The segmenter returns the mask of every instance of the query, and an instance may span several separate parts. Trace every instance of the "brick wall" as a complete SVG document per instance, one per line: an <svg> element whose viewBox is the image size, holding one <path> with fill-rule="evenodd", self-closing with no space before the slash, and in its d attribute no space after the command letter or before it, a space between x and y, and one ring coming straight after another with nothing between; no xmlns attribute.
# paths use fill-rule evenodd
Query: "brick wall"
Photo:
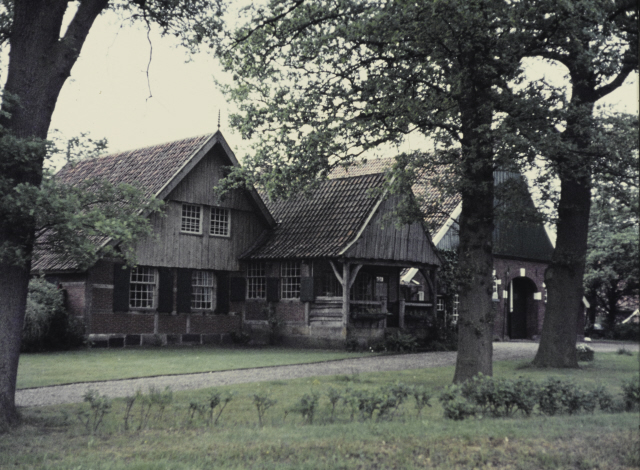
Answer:
<svg viewBox="0 0 640 470"><path fill-rule="evenodd" d="M268 316L266 312L267 304L265 301L246 301L245 306L245 316L246 320L252 321L261 320L267 320Z"/></svg>
<svg viewBox="0 0 640 470"><path fill-rule="evenodd" d="M494 260L494 269L496 272L496 277L502 281L498 289L499 302L496 303L497 310L494 325L494 333L501 338L508 334L506 320L508 315L509 303L509 299L503 297L503 290L509 291L509 283L514 279L521 276L521 269L524 269L524 277L528 278L535 284L537 292L541 292L542 300L529 300L527 308L527 335L529 338L540 335L545 312L544 291L543 283L544 281L544 273L548 264L539 262L516 260L496 257Z"/></svg>
<svg viewBox="0 0 640 470"><path fill-rule="evenodd" d="M104 314L93 314L91 329L88 333L95 334L154 334L154 314L148 314L111 313Z"/></svg>
<svg viewBox="0 0 640 470"><path fill-rule="evenodd" d="M158 334L181 334L188 333L187 328L187 315L183 315L171 316L164 314L158 315Z"/></svg>
<svg viewBox="0 0 640 470"><path fill-rule="evenodd" d="M277 317L279 321L288 322L303 322L305 318L305 307L304 303L296 300L292 301L281 301L276 304L276 311Z"/></svg>
<svg viewBox="0 0 640 470"><path fill-rule="evenodd" d="M205 316L191 316L190 325L190 332L194 334L219 334L224 333L239 332L241 329L242 320L240 316L214 315L209 315Z"/></svg>

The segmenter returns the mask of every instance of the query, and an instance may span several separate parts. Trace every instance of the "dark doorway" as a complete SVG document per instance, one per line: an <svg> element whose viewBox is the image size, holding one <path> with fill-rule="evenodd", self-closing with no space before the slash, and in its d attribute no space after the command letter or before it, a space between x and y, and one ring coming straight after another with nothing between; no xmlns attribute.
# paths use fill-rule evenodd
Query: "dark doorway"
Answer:
<svg viewBox="0 0 640 470"><path fill-rule="evenodd" d="M512 339L525 339L529 337L528 330L528 319L537 316L537 312L534 312L535 305L533 297L537 289L535 284L531 279L524 277L519 277L512 280L512 290L513 294L512 303L513 308L509 316L509 337Z"/></svg>

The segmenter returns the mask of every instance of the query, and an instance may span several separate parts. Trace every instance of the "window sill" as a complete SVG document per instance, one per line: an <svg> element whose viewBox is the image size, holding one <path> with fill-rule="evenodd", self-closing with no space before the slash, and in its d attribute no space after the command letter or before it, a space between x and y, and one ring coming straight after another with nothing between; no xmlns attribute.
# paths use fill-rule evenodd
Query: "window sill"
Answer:
<svg viewBox="0 0 640 470"><path fill-rule="evenodd" d="M203 235L202 233L188 232L180 231L181 236L182 235L186 235L197 236L202 237Z"/></svg>
<svg viewBox="0 0 640 470"><path fill-rule="evenodd" d="M215 238L222 238L229 239L230 237L230 233L229 235L225 235L209 234L210 237Z"/></svg>

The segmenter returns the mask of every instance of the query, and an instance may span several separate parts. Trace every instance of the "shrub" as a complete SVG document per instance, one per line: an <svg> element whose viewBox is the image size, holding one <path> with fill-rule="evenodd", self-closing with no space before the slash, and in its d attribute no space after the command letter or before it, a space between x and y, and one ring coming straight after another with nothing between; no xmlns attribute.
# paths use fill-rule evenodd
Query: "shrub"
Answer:
<svg viewBox="0 0 640 470"><path fill-rule="evenodd" d="M263 425L263 418L267 410L278 402L274 400L269 397L269 395L265 392L261 392L253 395L253 400L258 414L259 422L259 426L262 427Z"/></svg>
<svg viewBox="0 0 640 470"><path fill-rule="evenodd" d="M69 315L65 310L63 292L54 285L42 278L35 278L30 280L25 319L22 334L21 352L33 352L65 350L82 346L85 342L84 333L84 326L82 321Z"/></svg>
<svg viewBox="0 0 640 470"><path fill-rule="evenodd" d="M83 410L79 412L79 419L85 426L88 432L95 434L103 421L105 415L111 411L111 400L105 395L101 395L96 389L88 389L83 396L85 402L89 403L90 409L88 412Z"/></svg>
<svg viewBox="0 0 640 470"><path fill-rule="evenodd" d="M621 340L636 341L640 341L640 323L629 323L625 324L616 324L612 329L607 332L606 337L609 339Z"/></svg>
<svg viewBox="0 0 640 470"><path fill-rule="evenodd" d="M313 421L318 404L320 396L317 392L313 392L309 394L304 394L300 400L292 407L290 411L300 413L304 421L309 424L313 424Z"/></svg>
<svg viewBox="0 0 640 470"><path fill-rule="evenodd" d="M420 417L423 410L425 406L431 407L430 403L431 395L427 389L423 386L414 386L412 390L412 394L415 400L415 405L417 412L417 417Z"/></svg>
<svg viewBox="0 0 640 470"><path fill-rule="evenodd" d="M464 384L461 389L462 396L476 405L478 412L496 417L501 416L510 416L520 409L525 415L529 416L535 407L537 394L537 387L529 380L521 377L515 380L495 379L480 374Z"/></svg>
<svg viewBox="0 0 640 470"><path fill-rule="evenodd" d="M478 411L476 406L463 396L461 388L455 385L450 385L441 394L439 398L444 410L444 416L449 419L456 420L462 420L475 415Z"/></svg>
<svg viewBox="0 0 640 470"><path fill-rule="evenodd" d="M636 376L635 378L624 382L622 386L624 404L627 411L631 411L636 408L640 407L640 376Z"/></svg>
<svg viewBox="0 0 640 470"><path fill-rule="evenodd" d="M623 347L617 350L617 354L620 355L632 356L633 354L632 352Z"/></svg>
<svg viewBox="0 0 640 470"><path fill-rule="evenodd" d="M397 332L391 335L390 335L385 338L384 346L386 351L397 352L415 352L417 348L418 344L416 337L410 334L406 334L399 332Z"/></svg>
<svg viewBox="0 0 640 470"><path fill-rule="evenodd" d="M578 361L582 361L586 362L595 360L594 359L594 350L586 345L581 344L576 347L576 349L578 360Z"/></svg>

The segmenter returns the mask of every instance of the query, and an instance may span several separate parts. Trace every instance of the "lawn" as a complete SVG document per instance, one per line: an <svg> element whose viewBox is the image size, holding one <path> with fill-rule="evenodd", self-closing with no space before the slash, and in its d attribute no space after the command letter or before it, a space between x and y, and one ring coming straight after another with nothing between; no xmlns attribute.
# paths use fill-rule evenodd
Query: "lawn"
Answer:
<svg viewBox="0 0 640 470"><path fill-rule="evenodd" d="M159 348L115 349L86 349L74 351L54 353L21 354L18 371L17 384L18 389L81 382L88 382L119 379L228 370L318 362L358 357L364 354L341 351L319 350L299 350L279 348L222 348L200 347L165 347Z"/></svg>
<svg viewBox="0 0 640 470"><path fill-rule="evenodd" d="M126 403L124 399L113 400L111 409L94 435L80 422L89 404L23 409L24 424L0 440L0 468L93 469L347 469L414 469L421 468L450 469L484 468L521 469L636 469L640 463L640 441L637 412L605 413L599 411L569 416L517 416L510 418L474 418L463 421L446 420L436 396L453 378L454 367L322 377L229 386L213 389L174 393L172 403L161 413L159 407L153 408L145 425L141 426L148 401L138 399L134 404L125 430ZM534 370L522 362L506 361L495 364L495 376L510 378L521 376L540 382L551 376L571 380L587 389L597 384L605 385L611 392L619 393L621 382L638 374L638 355L597 354L595 361L579 370ZM372 391L386 384L425 385L432 393L431 405L418 416L412 401L406 401L391 420L351 418L348 408L340 402L333 413L328 397L330 389L347 396L347 390ZM207 407L213 391L233 393L233 397L215 425L209 422ZM292 409L304 394L321 396L311 425ZM276 402L264 414L264 427L259 427L254 395L263 395Z"/></svg>

